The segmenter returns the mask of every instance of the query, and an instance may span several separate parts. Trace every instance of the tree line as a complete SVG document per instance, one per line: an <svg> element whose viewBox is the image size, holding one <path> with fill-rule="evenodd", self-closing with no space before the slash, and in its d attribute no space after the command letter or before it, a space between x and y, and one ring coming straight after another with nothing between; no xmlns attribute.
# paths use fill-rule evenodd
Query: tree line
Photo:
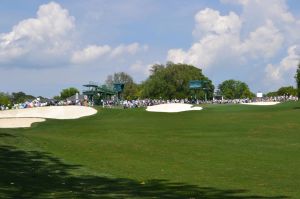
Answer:
<svg viewBox="0 0 300 199"><path fill-rule="evenodd" d="M106 84L111 86L115 83L124 83L125 85L124 91L122 95L123 99L131 100L148 98L153 99L174 99L191 98L195 97L204 100L206 94L208 99L212 99L214 95L215 86L213 85L211 80L202 73L202 70L191 65L185 64L175 64L169 61L166 65L160 64L156 64L151 67L149 77L144 81L139 84L135 83L130 75L124 72L116 73L107 77ZM239 80L230 79L224 81L217 86L216 94L224 97L224 99L233 99L254 98L255 94L250 89L246 83ZM298 96L300 99L300 65L299 63L295 77L297 84L297 88L290 86L280 88L276 91L267 93L265 96L269 97L286 95L289 96ZM203 88L195 91L189 88L189 80L200 80L207 83L203 84Z"/></svg>
<svg viewBox="0 0 300 199"><path fill-rule="evenodd" d="M0 105L8 106L13 104L22 103L28 100L32 100L36 98L35 97L31 95L29 95L23 92L16 92L10 93L12 94L0 92Z"/></svg>
<svg viewBox="0 0 300 199"><path fill-rule="evenodd" d="M124 72L115 73L108 76L105 82L106 86L112 89L114 83L123 83L125 86L121 98L128 100L143 99L147 98L152 99L171 99L196 98L204 101L205 97L209 100L213 99L215 87L209 78L203 74L202 70L194 66L186 64L177 64L169 62L164 65L162 64L156 64L151 67L149 77L144 81L139 84L135 82L131 76ZM249 86L244 82L237 80L231 79L224 81L218 85L216 94L223 96L226 99L232 99L251 98L255 97L255 94L251 92ZM23 92L4 93L0 91L0 105L8 106L10 104L22 103L26 101L35 99L36 97L27 94ZM297 88L290 86L280 88L276 91L267 93L266 96L271 97L276 96L291 95L300 97L300 65L299 63L295 76ZM63 100L80 92L79 90L73 87L62 89L59 95L52 97L57 100ZM201 90L193 90L189 88L189 82L192 80L200 80L203 82ZM39 98L44 99L41 95Z"/></svg>
<svg viewBox="0 0 300 199"><path fill-rule="evenodd" d="M123 94L122 92L122 98L127 100L142 99L148 98L149 99L179 99L195 97L199 99L203 99L206 94L208 99L213 99L214 87L211 80L202 73L202 70L191 65L183 64L175 64L169 61L166 65L160 64L156 64L151 67L149 77L144 81L139 84L135 83L130 75L124 72L116 73L107 77L106 84L110 86L116 83L125 83ZM203 82L203 88L196 91L189 88L189 80L199 80Z"/></svg>
<svg viewBox="0 0 300 199"><path fill-rule="evenodd" d="M36 97L32 95L27 94L21 91L19 92L13 92L10 94L8 93L0 92L0 106L4 105L5 106L9 107L15 104L23 103L27 101L31 101L37 98L38 98L42 101L47 101L48 99L42 96L38 96ZM60 95L56 96L53 97L54 100L63 100L80 92L79 91L79 90L75 88L71 87L72 88L67 88L62 90L60 93Z"/></svg>

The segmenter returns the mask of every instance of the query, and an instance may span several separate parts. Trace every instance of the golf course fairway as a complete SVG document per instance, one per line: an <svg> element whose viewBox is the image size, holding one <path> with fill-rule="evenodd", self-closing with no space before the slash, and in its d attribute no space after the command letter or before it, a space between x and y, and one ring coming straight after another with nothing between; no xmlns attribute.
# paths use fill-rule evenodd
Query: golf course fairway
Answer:
<svg viewBox="0 0 300 199"><path fill-rule="evenodd" d="M300 197L300 102L292 102L269 106L221 105L201 105L204 110L175 113L163 113L147 112L144 108L132 109L119 109L97 108L98 114L73 120L62 120L48 119L42 123L34 123L31 128L5 129L0 129L0 198L136 198L158 198L179 199L183 198L234 199L266 198L271 199L292 198L296 199Z"/></svg>

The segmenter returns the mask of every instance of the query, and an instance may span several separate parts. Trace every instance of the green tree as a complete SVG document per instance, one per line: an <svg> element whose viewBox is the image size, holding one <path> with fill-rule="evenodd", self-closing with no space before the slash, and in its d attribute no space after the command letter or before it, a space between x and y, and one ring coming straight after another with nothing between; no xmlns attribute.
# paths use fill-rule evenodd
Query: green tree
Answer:
<svg viewBox="0 0 300 199"><path fill-rule="evenodd" d="M138 97L138 90L139 86L134 82L132 77L128 74L124 72L117 72L119 73L115 73L112 75L108 75L107 79L106 80L106 85L110 88L112 89L115 83L120 83L124 84L124 89L122 93L121 92L121 97L128 100L137 99Z"/></svg>
<svg viewBox="0 0 300 199"><path fill-rule="evenodd" d="M292 86L288 86L286 87L282 87L280 88L276 91L267 93L266 96L269 97L282 96L286 95L291 96L291 95L293 96L297 96L297 89Z"/></svg>
<svg viewBox="0 0 300 199"><path fill-rule="evenodd" d="M133 82L134 83L131 83L125 84L123 94L124 99L131 100L140 98L139 97L139 85L137 85L137 84Z"/></svg>
<svg viewBox="0 0 300 199"><path fill-rule="evenodd" d="M208 98L212 98L213 96L214 87L211 81L207 77L202 74L202 70L191 65L183 64L175 64L171 62L167 62L166 66L162 65L153 65L150 70L151 74L147 80L142 84L142 97L147 98L158 99L162 98L163 99L172 99L176 98L179 99L188 98L196 94L197 98L204 99L205 93L206 91L208 94ZM189 82L192 80L201 80L206 82L205 87L208 90L201 90L197 91L189 89Z"/></svg>
<svg viewBox="0 0 300 199"><path fill-rule="evenodd" d="M297 89L296 89L292 86L288 86L286 87L282 87L278 89L277 94L279 96L285 96L283 95L292 96L290 95L294 96L297 96Z"/></svg>
<svg viewBox="0 0 300 199"><path fill-rule="evenodd" d="M113 87L113 84L117 83L130 84L134 82L132 77L128 74L124 72L117 72L112 75L108 75L106 81L106 85L109 87Z"/></svg>
<svg viewBox="0 0 300 199"><path fill-rule="evenodd" d="M59 101L61 100L61 97L59 96L54 96L53 99Z"/></svg>
<svg viewBox="0 0 300 199"><path fill-rule="evenodd" d="M16 104L19 103L23 103L28 100L32 100L36 98L35 97L31 95L27 95L26 93L22 92L13 92L11 95L11 99L12 103Z"/></svg>
<svg viewBox="0 0 300 199"><path fill-rule="evenodd" d="M272 91L274 92L269 92L265 95L268 97L274 97L278 96L278 95L277 91Z"/></svg>
<svg viewBox="0 0 300 199"><path fill-rule="evenodd" d="M151 75L153 75L157 72L159 72L159 71L164 69L166 67L164 65L160 64L155 64L151 67L150 71Z"/></svg>
<svg viewBox="0 0 300 199"><path fill-rule="evenodd" d="M298 100L300 100L300 62L298 65L297 71L295 76L297 87L297 92Z"/></svg>
<svg viewBox="0 0 300 199"><path fill-rule="evenodd" d="M254 96L253 92L252 94L247 84L243 82L237 80L229 79L231 80L226 80L219 85L218 87L221 93L224 97L226 99L235 99L250 98L254 97Z"/></svg>
<svg viewBox="0 0 300 199"><path fill-rule="evenodd" d="M4 93L0 92L0 107L1 105L8 106L10 104L11 104L10 98L9 95Z"/></svg>
<svg viewBox="0 0 300 199"><path fill-rule="evenodd" d="M69 88L63 89L60 93L60 99L65 100L65 99L74 95L77 93L79 93L79 90L73 87L71 87Z"/></svg>

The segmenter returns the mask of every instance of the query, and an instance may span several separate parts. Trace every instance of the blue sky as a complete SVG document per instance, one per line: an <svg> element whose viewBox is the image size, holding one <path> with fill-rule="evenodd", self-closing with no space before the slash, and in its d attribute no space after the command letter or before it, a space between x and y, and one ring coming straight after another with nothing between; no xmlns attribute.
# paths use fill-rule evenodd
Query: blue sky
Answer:
<svg viewBox="0 0 300 199"><path fill-rule="evenodd" d="M196 0L183 1L169 0L162 1L156 0L98 0L76 1L72 0L55 1L33 0L2 0L0 7L0 91L6 92L23 91L35 95L43 95L49 97L57 95L62 88L73 86L82 89L81 85L89 81L104 82L107 76L115 72L123 71L129 73L138 82L145 80L148 75L149 67L153 64L169 61L192 64L202 69L205 75L212 79L216 86L224 80L232 78L247 82L253 92L261 91L266 92L275 90L282 86L294 85L293 77L300 58L300 3L296 0L213 0L202 1Z"/></svg>

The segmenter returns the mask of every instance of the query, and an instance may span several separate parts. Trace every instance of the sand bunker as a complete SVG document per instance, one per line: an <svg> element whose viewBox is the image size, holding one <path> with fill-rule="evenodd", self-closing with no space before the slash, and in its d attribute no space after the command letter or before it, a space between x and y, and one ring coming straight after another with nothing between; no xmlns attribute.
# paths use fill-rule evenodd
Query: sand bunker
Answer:
<svg viewBox="0 0 300 199"><path fill-rule="evenodd" d="M12 110L0 111L0 128L9 128L30 127L31 123L38 122L42 122L46 120L43 118L52 119L77 119L86 116L92 115L98 112L94 108L81 106L51 106L49 107L42 107L34 108L20 109Z"/></svg>
<svg viewBox="0 0 300 199"><path fill-rule="evenodd" d="M155 112L169 112L167 113L178 112L188 111L197 110L202 110L202 107L193 107L193 105L189 104L173 103L169 103L171 104L162 104L158 105L150 106L147 107L146 111Z"/></svg>
<svg viewBox="0 0 300 199"><path fill-rule="evenodd" d="M262 106L267 105L275 105L281 103L279 102L253 102L249 103L242 103L240 104L249 105L258 105Z"/></svg>
<svg viewBox="0 0 300 199"><path fill-rule="evenodd" d="M20 128L31 127L31 124L37 122L43 122L46 120L43 118L6 118L4 119L0 119L0 128Z"/></svg>

